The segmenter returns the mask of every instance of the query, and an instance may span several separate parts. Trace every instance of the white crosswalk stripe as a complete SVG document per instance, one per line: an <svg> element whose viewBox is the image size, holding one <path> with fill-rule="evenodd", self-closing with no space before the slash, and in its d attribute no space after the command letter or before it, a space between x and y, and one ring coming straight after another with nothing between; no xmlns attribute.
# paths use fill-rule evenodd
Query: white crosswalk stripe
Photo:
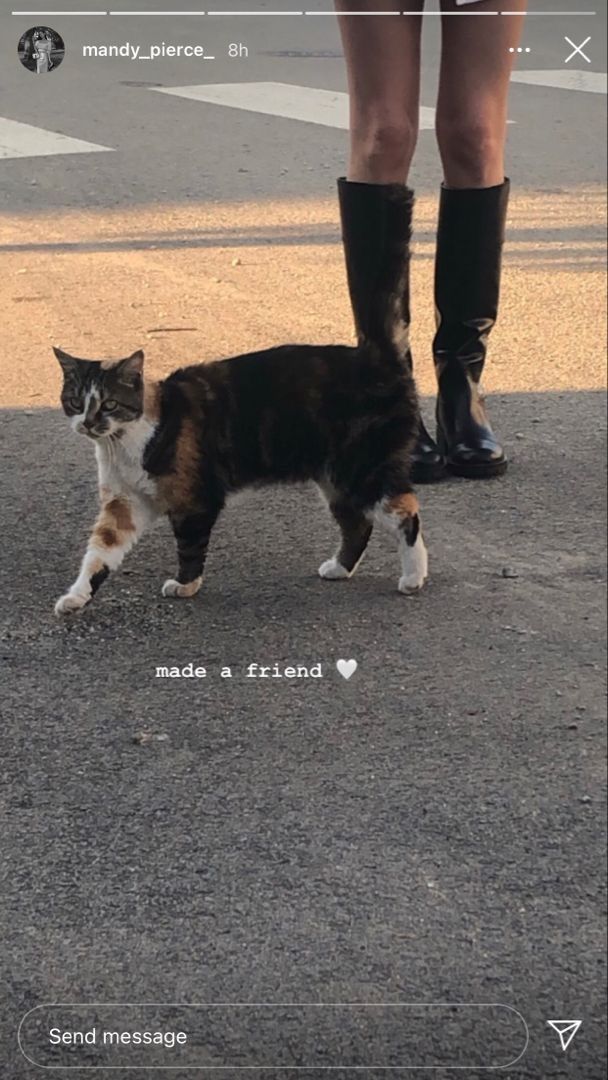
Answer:
<svg viewBox="0 0 608 1080"><path fill-rule="evenodd" d="M512 81L529 85L603 94L607 93L607 73L592 72L565 68L553 70L520 70L513 72Z"/></svg>
<svg viewBox="0 0 608 1080"><path fill-rule="evenodd" d="M349 126L349 112L348 95L343 92L275 82L243 82L241 83L205 84L170 87L156 87L150 88L155 92L205 103L347 130ZM516 70L512 76L514 82L531 86L546 87L603 94L606 94L606 74L569 69L551 70ZM435 124L435 108L420 106L420 131L433 131Z"/></svg>
<svg viewBox="0 0 608 1080"><path fill-rule="evenodd" d="M151 88L154 92L214 105L315 124L342 130L349 130L349 110L348 95L343 92L275 82L241 82ZM0 160L57 155L112 152L113 148L89 142L0 116ZM514 83L598 94L607 94L607 74L565 68L553 70L516 70L512 76ZM435 108L420 106L420 131L432 131L435 124Z"/></svg>
<svg viewBox="0 0 608 1080"><path fill-rule="evenodd" d="M0 116L0 159L22 158L68 154L76 154L96 152L109 152L111 148L88 142Z"/></svg>
<svg viewBox="0 0 608 1080"><path fill-rule="evenodd" d="M154 87L153 91L179 97L278 117L298 120L344 130L348 130L348 95L342 92L274 82L253 82L249 83L205 84L176 87ZM423 106L420 110L420 130L432 130L434 126L435 112L433 108Z"/></svg>

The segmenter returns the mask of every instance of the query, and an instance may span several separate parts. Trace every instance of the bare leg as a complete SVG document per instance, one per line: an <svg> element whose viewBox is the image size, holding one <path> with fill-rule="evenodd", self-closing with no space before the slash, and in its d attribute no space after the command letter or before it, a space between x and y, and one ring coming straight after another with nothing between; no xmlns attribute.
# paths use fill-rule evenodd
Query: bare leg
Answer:
<svg viewBox="0 0 608 1080"><path fill-rule="evenodd" d="M91 535L78 577L67 593L58 600L55 606L55 613L59 615L77 611L88 603L112 570L116 570L147 527L157 516L149 506L126 496L110 496L104 501Z"/></svg>
<svg viewBox="0 0 608 1080"><path fill-rule="evenodd" d="M401 566L401 575L398 585L399 591L405 594L417 592L423 585L428 575L428 558L421 532L418 501L414 493L410 490L396 496L386 498L375 509L376 520L397 537Z"/></svg>
<svg viewBox="0 0 608 1080"><path fill-rule="evenodd" d="M504 152L505 144L509 82L515 54L508 51L520 42L525 15L526 0L512 0L508 10L521 11L521 15L511 16L447 15L442 18L442 52L436 120L437 139L442 160L446 185L451 188L487 188L503 183L505 176ZM474 11L496 10L495 0L486 0L474 6ZM460 10L453 0L442 0L442 10L446 12Z"/></svg>
<svg viewBox="0 0 608 1080"><path fill-rule="evenodd" d="M322 564L319 568L319 575L326 580L345 580L352 576L361 560L367 546L372 530L372 525L369 519L362 513L345 502L332 502L329 507L340 528L341 534L341 545L336 555Z"/></svg>
<svg viewBox="0 0 608 1080"><path fill-rule="evenodd" d="M350 127L351 147L348 180L382 184L406 182L418 134L420 64L420 42L423 0L416 0L409 4L410 9L420 8L421 15L404 16L398 15L346 15L339 12L370 10L370 3L359 0L337 0L336 6L347 66L350 104ZM399 12L403 6L393 0L382 4L382 10Z"/></svg>

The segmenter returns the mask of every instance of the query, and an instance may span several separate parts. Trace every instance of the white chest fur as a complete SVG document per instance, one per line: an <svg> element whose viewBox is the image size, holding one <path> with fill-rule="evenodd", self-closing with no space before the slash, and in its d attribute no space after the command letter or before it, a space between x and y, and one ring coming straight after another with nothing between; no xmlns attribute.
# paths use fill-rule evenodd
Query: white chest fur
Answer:
<svg viewBox="0 0 608 1080"><path fill-rule="evenodd" d="M156 482L144 471L142 464L144 449L154 430L154 425L143 417L124 427L122 439L100 440L96 445L96 454L98 466L100 488L108 490L113 494L122 494L137 495L145 499L156 500L157 492Z"/></svg>

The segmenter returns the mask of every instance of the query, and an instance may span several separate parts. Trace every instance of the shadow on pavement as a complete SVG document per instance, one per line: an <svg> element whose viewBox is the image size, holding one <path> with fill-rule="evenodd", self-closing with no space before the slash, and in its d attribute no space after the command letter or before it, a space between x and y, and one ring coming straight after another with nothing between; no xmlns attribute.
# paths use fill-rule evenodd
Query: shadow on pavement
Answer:
<svg viewBox="0 0 608 1080"><path fill-rule="evenodd" d="M164 250L190 250L210 248L231 248L265 246L339 245L341 240L337 221L321 232L317 225L306 228L299 223L293 226L276 226L262 230L247 226L231 229L224 224L213 230L179 229L168 232L145 231L145 235L77 241L57 241L45 243L43 237L34 242L0 244L0 253L102 253ZM507 256L523 265L531 261L538 270L553 268L570 271L602 270L605 266L605 231L602 224L595 225L537 229L512 227L508 231ZM434 258L433 250L421 251L419 246L434 243L434 233L427 230L417 230L414 258L426 260Z"/></svg>

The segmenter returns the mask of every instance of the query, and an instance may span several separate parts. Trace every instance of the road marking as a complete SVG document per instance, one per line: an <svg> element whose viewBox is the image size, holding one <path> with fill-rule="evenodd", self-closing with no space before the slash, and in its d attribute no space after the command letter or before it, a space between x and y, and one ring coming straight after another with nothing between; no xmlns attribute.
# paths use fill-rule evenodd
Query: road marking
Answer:
<svg viewBox="0 0 608 1080"><path fill-rule="evenodd" d="M0 117L0 159L17 158L110 151L111 148L87 142L9 119Z"/></svg>
<svg viewBox="0 0 608 1080"><path fill-rule="evenodd" d="M348 94L342 92L274 82L255 82L227 84L205 84L186 86L149 88L156 92L206 103L341 129L348 130L349 126ZM420 130L434 129L435 109L423 106L420 110Z"/></svg>
<svg viewBox="0 0 608 1080"><path fill-rule="evenodd" d="M607 73L592 72L570 69L557 69L555 70L523 70L515 71L512 75L512 81L525 84L602 94L607 94Z"/></svg>

